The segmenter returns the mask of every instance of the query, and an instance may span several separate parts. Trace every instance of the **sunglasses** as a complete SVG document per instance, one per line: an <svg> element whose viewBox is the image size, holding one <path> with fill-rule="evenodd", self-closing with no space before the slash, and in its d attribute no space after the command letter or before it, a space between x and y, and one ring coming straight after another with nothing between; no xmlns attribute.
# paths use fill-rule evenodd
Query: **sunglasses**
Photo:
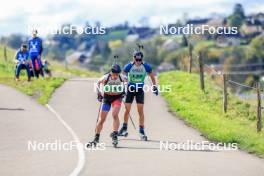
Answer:
<svg viewBox="0 0 264 176"><path fill-rule="evenodd" d="M135 59L136 62L142 62L142 59Z"/></svg>

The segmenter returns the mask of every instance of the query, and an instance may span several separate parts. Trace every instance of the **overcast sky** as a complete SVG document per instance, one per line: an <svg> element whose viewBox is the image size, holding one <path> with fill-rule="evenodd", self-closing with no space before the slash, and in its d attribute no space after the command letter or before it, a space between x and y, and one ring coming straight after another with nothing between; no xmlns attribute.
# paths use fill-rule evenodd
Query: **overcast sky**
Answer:
<svg viewBox="0 0 264 176"><path fill-rule="evenodd" d="M231 13L235 3L243 3L246 13L259 12L264 12L264 0L242 0L238 1L230 0L204 0L200 1L194 0L44 0L40 1L34 0L5 0L0 7L0 35L4 35L12 33L26 33L29 26L39 26L52 27L59 26L64 23L71 23L77 25L81 25L88 21L92 24L97 20L101 22L103 26L107 26L120 23L127 21L131 24L138 24L138 21L143 17L148 17L150 25L155 26L161 24L165 24L169 22L174 22L183 16L183 13L188 13L188 17L205 17L214 12L224 15Z"/></svg>

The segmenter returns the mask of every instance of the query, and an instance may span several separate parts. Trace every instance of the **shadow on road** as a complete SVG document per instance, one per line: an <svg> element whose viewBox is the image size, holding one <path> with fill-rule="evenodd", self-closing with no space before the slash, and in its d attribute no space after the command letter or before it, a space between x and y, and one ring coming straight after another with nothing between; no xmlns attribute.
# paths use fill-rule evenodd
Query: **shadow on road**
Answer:
<svg viewBox="0 0 264 176"><path fill-rule="evenodd" d="M164 150L159 147L149 147L143 146L145 147L135 146L124 146L120 145L116 148L121 149L137 149L148 150L152 150L169 151L177 151L198 152L219 152L215 150L206 149L202 149L198 150L193 148L191 149L172 149ZM119 141L136 141L142 143L155 143L156 145L160 143L161 141L164 142L168 142L170 145L170 143L179 144L183 142L164 141L160 140L151 140L145 141L138 139L124 138L126 139L119 139ZM109 148L114 148L113 146L109 145L110 146L105 146ZM196 145L196 143L193 143L191 144ZM199 143L197 143L197 144L201 144Z"/></svg>
<svg viewBox="0 0 264 176"><path fill-rule="evenodd" d="M6 111L24 111L26 109L20 108L0 108L0 112L1 110Z"/></svg>
<svg viewBox="0 0 264 176"><path fill-rule="evenodd" d="M179 142L167 140L154 140L148 139L147 141L139 140L141 139L129 138L122 138L118 140L121 141L131 141L146 142L150 142L154 143L167 142L169 143L180 144L184 142L177 141ZM192 144L196 145L197 144L201 144L199 143L192 142ZM210 144L205 143L204 145L208 145Z"/></svg>
<svg viewBox="0 0 264 176"><path fill-rule="evenodd" d="M164 150L160 149L160 147L144 147L128 146L117 146L116 149L130 149L135 150L133 149L140 150L153 150L168 151L176 151L191 152L217 152L219 151L211 150L193 150L195 149L189 150L182 149ZM110 145L105 146L108 148L116 148Z"/></svg>

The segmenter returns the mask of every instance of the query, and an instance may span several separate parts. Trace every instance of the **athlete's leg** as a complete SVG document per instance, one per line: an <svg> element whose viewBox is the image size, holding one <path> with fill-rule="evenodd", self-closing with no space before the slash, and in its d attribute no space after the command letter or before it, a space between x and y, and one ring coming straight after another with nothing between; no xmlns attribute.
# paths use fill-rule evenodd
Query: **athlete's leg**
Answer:
<svg viewBox="0 0 264 176"><path fill-rule="evenodd" d="M130 103L125 103L125 108L124 119L124 123L126 123L127 125L129 117L129 112L130 114L132 104Z"/></svg>
<svg viewBox="0 0 264 176"><path fill-rule="evenodd" d="M98 142L99 144L100 133L103 127L103 125L106 119L108 113L111 108L111 104L104 102L101 109L100 118L99 118L97 123L96 126L95 135L94 140L88 143L87 146L88 147L96 146L97 144Z"/></svg>
<svg viewBox="0 0 264 176"><path fill-rule="evenodd" d="M40 58L38 58L39 69L39 73L40 73L43 78L44 76L43 67L42 62Z"/></svg>
<svg viewBox="0 0 264 176"><path fill-rule="evenodd" d="M111 135L112 139L112 143L114 146L115 147L117 146L118 142L118 133L119 123L119 119L118 115L120 111L122 99L116 99L116 100L112 102L112 107L113 107L112 111L113 121L113 131Z"/></svg>
<svg viewBox="0 0 264 176"><path fill-rule="evenodd" d="M25 64L25 68L27 73L28 79L28 81L30 81L30 77L31 77L30 73L30 69L29 64Z"/></svg>
<svg viewBox="0 0 264 176"><path fill-rule="evenodd" d="M36 62L35 64L36 57L34 56L30 56L31 59L32 69L34 76L35 78L36 76Z"/></svg>
<svg viewBox="0 0 264 176"><path fill-rule="evenodd" d="M18 64L16 70L16 78L18 81L20 73L22 66L22 64Z"/></svg>
<svg viewBox="0 0 264 176"><path fill-rule="evenodd" d="M115 100L112 104L113 110L112 108L113 123L113 132L117 132L119 128L119 124L120 124L118 115L120 111L121 107L121 101L123 100L117 99L119 100Z"/></svg>
<svg viewBox="0 0 264 176"><path fill-rule="evenodd" d="M137 108L139 116L139 130L140 134L145 136L144 127L144 123L145 119L144 114L144 93L143 89L141 89L137 92L136 96Z"/></svg>
<svg viewBox="0 0 264 176"><path fill-rule="evenodd" d="M96 128L96 134L100 134L101 131L103 127L103 125L106 119L108 113L111 107L111 105L107 103L104 103L101 110L100 117L97 123Z"/></svg>
<svg viewBox="0 0 264 176"><path fill-rule="evenodd" d="M144 126L144 104L137 104L137 108L139 116L139 124L140 126Z"/></svg>
<svg viewBox="0 0 264 176"><path fill-rule="evenodd" d="M125 106L124 121L122 127L119 131L119 135L123 135L127 134L127 127L129 116L129 115L131 108L132 103L134 99L134 93L132 92L128 89L126 96L125 103L124 102Z"/></svg>

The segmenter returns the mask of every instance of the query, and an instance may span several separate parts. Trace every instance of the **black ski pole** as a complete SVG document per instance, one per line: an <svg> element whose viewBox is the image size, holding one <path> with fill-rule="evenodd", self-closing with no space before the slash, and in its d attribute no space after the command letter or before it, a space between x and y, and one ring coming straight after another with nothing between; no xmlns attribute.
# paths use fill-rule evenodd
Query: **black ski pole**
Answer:
<svg viewBox="0 0 264 176"><path fill-rule="evenodd" d="M144 48L145 47L141 44L137 43L136 45L137 45L139 51L143 50Z"/></svg>
<svg viewBox="0 0 264 176"><path fill-rule="evenodd" d="M114 64L117 64L118 55L114 55Z"/></svg>
<svg viewBox="0 0 264 176"><path fill-rule="evenodd" d="M129 118L135 130L137 129L131 115L130 116L130 112L128 113L129 117ZM126 110L127 110L127 108L124 101L122 101L124 105Z"/></svg>

